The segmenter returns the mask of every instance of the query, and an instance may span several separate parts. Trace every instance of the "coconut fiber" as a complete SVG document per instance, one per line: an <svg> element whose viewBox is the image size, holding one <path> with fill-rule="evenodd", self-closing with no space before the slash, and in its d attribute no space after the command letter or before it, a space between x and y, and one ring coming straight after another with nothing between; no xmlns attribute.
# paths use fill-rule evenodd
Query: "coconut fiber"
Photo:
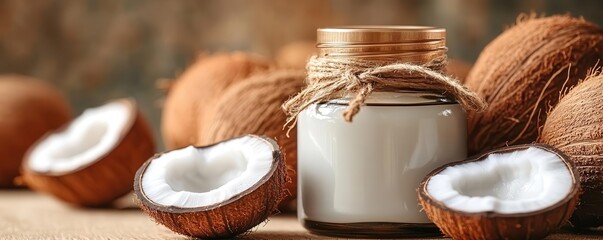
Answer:
<svg viewBox="0 0 603 240"><path fill-rule="evenodd" d="M516 25L508 29L488 45L484 49L467 78L466 83L469 88L475 91L487 101L489 107L483 112L469 112L468 132L469 152L473 154L508 145L530 143L537 139L539 128L545 123L547 111L558 103L561 90L572 86L585 77L589 71L603 56L603 30L594 24L579 18L573 18L569 16L556 16L541 18L530 16L521 16Z"/></svg>
<svg viewBox="0 0 603 240"><path fill-rule="evenodd" d="M574 225L581 227L593 227L603 225L603 75L598 75L590 78L579 84L560 100L559 104L551 111L543 128L540 141L556 147L568 155L575 163L579 172L583 193L579 204L571 220Z"/></svg>

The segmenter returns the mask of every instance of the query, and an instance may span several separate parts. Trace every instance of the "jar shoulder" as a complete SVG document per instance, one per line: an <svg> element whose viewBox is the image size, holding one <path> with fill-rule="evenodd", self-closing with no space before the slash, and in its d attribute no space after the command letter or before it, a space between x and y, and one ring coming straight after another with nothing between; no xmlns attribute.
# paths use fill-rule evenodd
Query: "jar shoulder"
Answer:
<svg viewBox="0 0 603 240"><path fill-rule="evenodd" d="M404 106L429 105L452 104L456 103L456 101L442 94L432 92L420 91L413 91L403 90L401 91L377 91L370 94L367 98L364 104L377 106L380 105L399 105ZM355 98L355 95L346 95L346 96L328 101L327 104L335 104L346 105Z"/></svg>

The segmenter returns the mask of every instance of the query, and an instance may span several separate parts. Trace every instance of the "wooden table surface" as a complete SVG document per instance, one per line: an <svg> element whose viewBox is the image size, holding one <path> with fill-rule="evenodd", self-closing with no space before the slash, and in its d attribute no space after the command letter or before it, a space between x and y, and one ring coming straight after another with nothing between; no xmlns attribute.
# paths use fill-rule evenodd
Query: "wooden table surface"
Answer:
<svg viewBox="0 0 603 240"><path fill-rule="evenodd" d="M116 209L80 209L71 207L45 195L35 193L25 190L1 190L0 195L0 239L188 239L183 236L175 234L164 227L155 223L132 204L132 196L124 197ZM262 223L250 233L240 239L325 239L327 238L310 234L298 223L294 214L280 214L270 218L267 223ZM603 239L603 230L579 234L563 232L552 235L546 239Z"/></svg>

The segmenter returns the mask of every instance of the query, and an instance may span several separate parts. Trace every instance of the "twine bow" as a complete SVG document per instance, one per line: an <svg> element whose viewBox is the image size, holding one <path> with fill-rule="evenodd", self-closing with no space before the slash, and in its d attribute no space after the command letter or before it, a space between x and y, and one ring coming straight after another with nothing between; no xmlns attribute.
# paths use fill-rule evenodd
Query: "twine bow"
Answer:
<svg viewBox="0 0 603 240"><path fill-rule="evenodd" d="M442 92L447 95L452 95L465 110L482 111L486 106L485 101L475 93L465 87L457 80L442 73L446 61L446 57L437 58L423 65L417 65L406 63L399 63L392 59L369 60L357 58L329 58L312 56L307 65L306 88L283 104L283 108L288 116L285 126L290 130L294 127L300 112L312 104L322 102L341 97L347 94L355 94L355 96L349 103L343 114L345 120L350 123L354 116L360 111L360 107L375 89L410 89Z"/></svg>

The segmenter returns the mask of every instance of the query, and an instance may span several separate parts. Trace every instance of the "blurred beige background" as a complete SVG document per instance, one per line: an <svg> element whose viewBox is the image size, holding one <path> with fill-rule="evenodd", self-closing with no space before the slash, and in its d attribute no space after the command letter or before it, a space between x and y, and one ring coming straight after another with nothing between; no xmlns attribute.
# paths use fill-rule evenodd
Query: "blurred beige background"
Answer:
<svg viewBox="0 0 603 240"><path fill-rule="evenodd" d="M513 25L518 14L532 11L546 14L569 13L603 25L603 1L539 0L490 1L486 0L418 0L406 1L384 0L374 1L352 0L305 0L301 1L275 0L101 0L0 0L0 73L19 73L41 78L57 86L66 93L78 114L85 108L99 105L110 99L132 96L136 98L145 114L153 124L157 140L161 139L158 134L161 110L157 103L163 94L155 88L155 80L162 78L175 78L201 52L227 51L238 50L255 52L271 58L281 46L296 40L314 40L316 27L357 24L433 25L448 28L449 56L471 62L476 59L481 49L507 26Z"/></svg>

